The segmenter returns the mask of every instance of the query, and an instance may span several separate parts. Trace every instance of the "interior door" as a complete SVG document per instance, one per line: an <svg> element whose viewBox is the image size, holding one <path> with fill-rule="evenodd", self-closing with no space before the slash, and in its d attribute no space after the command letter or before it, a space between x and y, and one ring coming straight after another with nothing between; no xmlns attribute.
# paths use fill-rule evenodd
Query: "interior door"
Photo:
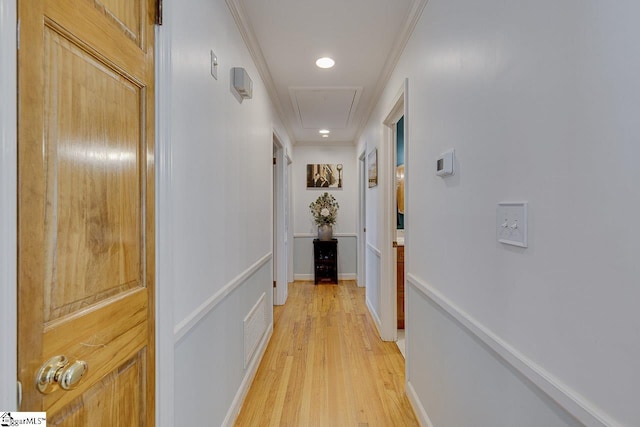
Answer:
<svg viewBox="0 0 640 427"><path fill-rule="evenodd" d="M155 8L153 0L19 0L20 40L18 58L19 73L18 247L18 375L23 387L22 411L47 411L48 424L68 426L150 426L154 424L154 93L153 27Z"/></svg>

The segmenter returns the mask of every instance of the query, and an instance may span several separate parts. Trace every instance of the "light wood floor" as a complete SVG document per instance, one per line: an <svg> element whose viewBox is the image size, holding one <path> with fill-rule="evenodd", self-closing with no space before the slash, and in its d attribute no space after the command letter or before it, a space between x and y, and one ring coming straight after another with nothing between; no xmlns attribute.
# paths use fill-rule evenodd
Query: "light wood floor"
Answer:
<svg viewBox="0 0 640 427"><path fill-rule="evenodd" d="M289 296L285 306L274 307L274 332L270 343L236 422L235 426L358 426L417 426L418 424L404 391L404 360L395 343L381 341L366 307L363 288L358 288L354 281L341 281L339 285L315 285L311 282L295 282L289 286Z"/></svg>

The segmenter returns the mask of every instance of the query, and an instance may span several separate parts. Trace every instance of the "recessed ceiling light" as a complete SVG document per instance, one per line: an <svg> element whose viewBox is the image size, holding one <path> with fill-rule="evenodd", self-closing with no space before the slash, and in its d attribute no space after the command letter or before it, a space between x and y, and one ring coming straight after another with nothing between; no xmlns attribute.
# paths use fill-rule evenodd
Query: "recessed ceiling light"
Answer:
<svg viewBox="0 0 640 427"><path fill-rule="evenodd" d="M326 129L323 129L319 130L319 133L322 134L329 134L330 132L330 131Z"/></svg>
<svg viewBox="0 0 640 427"><path fill-rule="evenodd" d="M335 61L331 58L327 57L321 57L323 58L319 58L316 62L316 65L320 68L330 68L334 66L335 65Z"/></svg>
<svg viewBox="0 0 640 427"><path fill-rule="evenodd" d="M326 134L325 134L321 136L324 138L328 138L330 136Z"/></svg>

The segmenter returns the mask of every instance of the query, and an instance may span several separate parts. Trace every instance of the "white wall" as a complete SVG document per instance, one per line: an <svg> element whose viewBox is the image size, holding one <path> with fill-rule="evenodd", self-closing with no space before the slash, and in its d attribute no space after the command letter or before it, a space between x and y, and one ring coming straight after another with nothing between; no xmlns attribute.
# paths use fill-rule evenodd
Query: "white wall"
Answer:
<svg viewBox="0 0 640 427"><path fill-rule="evenodd" d="M309 210L309 204L316 200L323 192L328 192L335 197L340 206L336 223L333 228L334 235L338 240L338 265L339 277L345 279L355 279L357 270L356 247L356 227L358 203L358 175L356 149L354 146L308 145L296 145L293 150L294 160L292 167L292 191L294 235L294 277L298 280L311 280L313 276L313 238L317 236L317 229ZM343 189L331 188L306 189L306 164L343 164Z"/></svg>
<svg viewBox="0 0 640 427"><path fill-rule="evenodd" d="M430 0L416 29L359 144L377 147L381 139L381 124L404 77L409 77L408 165L407 316L407 361L409 390L423 419L430 417L434 426L463 425L499 426L524 425L572 425L576 422L562 413L552 399L587 425L640 426L640 407L635 403L640 392L640 342L637 338L640 265L640 230L632 225L640 215L640 147L637 130L640 89L639 4L635 2L544 1L535 3L458 0ZM521 249L496 243L495 214L498 201L529 201L529 248ZM455 147L458 171L449 179L436 177L433 166L439 153Z"/></svg>
<svg viewBox="0 0 640 427"><path fill-rule="evenodd" d="M16 72L16 0L0 0L0 94L2 94L0 102L0 341L2 345L0 356L0 410L15 410L17 406L16 398L17 364L17 344L16 340L17 322L16 271L17 248L16 241L16 203L17 167L16 90L17 85Z"/></svg>
<svg viewBox="0 0 640 427"><path fill-rule="evenodd" d="M165 22L170 53L169 79L170 93L166 94L171 104L167 116L170 121L162 180L168 184L158 190L161 194L158 237L164 244L158 248L159 259L171 263L170 268L160 265L161 295L171 289L172 306L164 308L172 311L174 348L172 374L174 381L173 396L174 420L158 420L169 425L177 424L190 425L221 425L232 420L250 380L251 370L243 367L243 319L265 292L271 323L272 291L272 133L275 127L290 153L292 147L276 117L263 83L224 1L193 0L186 3L165 0ZM253 81L253 98L239 102L231 91L230 77L231 67L244 67ZM219 65L218 81L210 75L210 49L217 54Z"/></svg>

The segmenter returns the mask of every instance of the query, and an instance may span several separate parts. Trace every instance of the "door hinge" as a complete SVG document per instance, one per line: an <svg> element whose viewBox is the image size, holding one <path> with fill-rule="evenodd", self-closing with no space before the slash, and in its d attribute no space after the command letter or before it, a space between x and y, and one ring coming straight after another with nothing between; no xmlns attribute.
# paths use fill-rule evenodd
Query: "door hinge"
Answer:
<svg viewBox="0 0 640 427"><path fill-rule="evenodd" d="M275 157L273 159L273 165L276 165L277 163L277 161Z"/></svg>
<svg viewBox="0 0 640 427"><path fill-rule="evenodd" d="M156 9L155 24L159 26L163 25L163 0L156 0Z"/></svg>
<svg viewBox="0 0 640 427"><path fill-rule="evenodd" d="M20 48L20 20L17 21L16 34L16 47L18 51Z"/></svg>
<svg viewBox="0 0 640 427"><path fill-rule="evenodd" d="M277 287L276 284L278 282L274 281L273 282L273 287L276 288Z"/></svg>
<svg viewBox="0 0 640 427"><path fill-rule="evenodd" d="M22 385L20 381L17 381L17 408L20 409L22 402Z"/></svg>

